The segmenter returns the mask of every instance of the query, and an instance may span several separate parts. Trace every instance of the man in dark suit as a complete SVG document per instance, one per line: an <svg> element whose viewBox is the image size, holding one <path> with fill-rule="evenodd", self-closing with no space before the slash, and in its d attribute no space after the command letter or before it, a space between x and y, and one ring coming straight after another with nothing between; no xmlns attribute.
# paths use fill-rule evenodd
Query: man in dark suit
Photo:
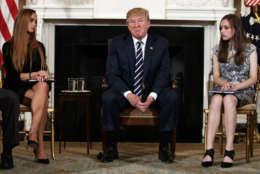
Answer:
<svg viewBox="0 0 260 174"><path fill-rule="evenodd" d="M160 135L159 158L162 162L173 163L173 157L169 151L169 144L174 124L174 120L177 111L178 97L177 93L170 89L169 57L168 54L168 42L161 37L152 35L147 33L150 26L149 12L145 9L141 8L134 8L127 12L127 23L130 33L116 37L111 40L107 62L107 70L106 75L110 88L103 96L104 128L108 138L107 147L101 160L104 162L110 162L118 158L118 153L116 147L116 131L118 128L120 110L129 104L143 112L153 103L160 109Z"/></svg>
<svg viewBox="0 0 260 174"><path fill-rule="evenodd" d="M5 169L9 169L13 168L12 148L13 148L19 144L19 142L17 134L17 126L19 114L19 101L18 97L15 93L11 91L6 89L0 88L0 109L2 112L2 116L3 120L2 120L3 140L3 152L1 156L0 168Z"/></svg>

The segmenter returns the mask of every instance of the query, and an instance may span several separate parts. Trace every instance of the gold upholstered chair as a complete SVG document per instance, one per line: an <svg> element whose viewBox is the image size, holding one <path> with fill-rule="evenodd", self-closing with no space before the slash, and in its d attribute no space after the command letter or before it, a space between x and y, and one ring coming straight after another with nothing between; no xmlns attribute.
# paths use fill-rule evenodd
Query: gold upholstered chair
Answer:
<svg viewBox="0 0 260 174"><path fill-rule="evenodd" d="M246 132L240 132L236 131L234 136L240 136L245 137L246 162L249 162L249 158L253 156L253 148L254 140L259 142L259 137L257 121L257 110L256 112L257 104L257 100L259 88L259 79L255 85L255 94L254 101L252 104L248 104L237 109L237 114L246 117ZM223 125L222 119L223 115L223 109L222 112L219 127L216 133L216 136L219 137L219 141L220 151L222 155L223 153L223 139L225 135L225 129ZM208 119L209 109L204 109L205 116L204 129L204 149L206 152L207 133ZM208 85L209 91L214 86L213 81L209 81ZM258 71L260 70L258 67Z"/></svg>

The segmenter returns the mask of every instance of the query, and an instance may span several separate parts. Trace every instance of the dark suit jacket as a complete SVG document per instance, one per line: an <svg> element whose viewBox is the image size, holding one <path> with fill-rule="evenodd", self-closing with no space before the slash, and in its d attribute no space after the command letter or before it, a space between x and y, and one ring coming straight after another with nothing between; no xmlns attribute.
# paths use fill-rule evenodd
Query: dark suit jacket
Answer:
<svg viewBox="0 0 260 174"><path fill-rule="evenodd" d="M133 84L135 65L135 50L133 40L130 34L125 35L117 36L110 41L110 45L107 62L106 76L110 87L115 90L123 94L125 92L128 90L133 91ZM148 36L145 48L144 67L144 97L148 96L150 92L155 92L160 95L161 90L170 86L169 60L168 49L168 41L161 37L148 34Z"/></svg>

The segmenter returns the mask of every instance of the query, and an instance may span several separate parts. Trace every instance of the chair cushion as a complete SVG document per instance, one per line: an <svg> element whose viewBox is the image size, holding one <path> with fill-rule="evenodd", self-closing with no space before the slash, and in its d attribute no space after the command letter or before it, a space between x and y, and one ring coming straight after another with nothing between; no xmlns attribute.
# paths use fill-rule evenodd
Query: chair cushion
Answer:
<svg viewBox="0 0 260 174"><path fill-rule="evenodd" d="M256 110L256 104L248 104L246 105L245 105L241 107L238 108L238 110Z"/></svg>
<svg viewBox="0 0 260 174"><path fill-rule="evenodd" d="M31 108L28 106L21 104L20 105L20 112L31 112Z"/></svg>
<svg viewBox="0 0 260 174"><path fill-rule="evenodd" d="M20 103L20 108L27 108L28 106L21 104Z"/></svg>
<svg viewBox="0 0 260 174"><path fill-rule="evenodd" d="M149 108L144 112L142 112L139 110L135 108L131 107L128 107L124 109L120 112L120 117L132 117L147 118L151 118L158 117L159 115L159 113L157 109L153 107Z"/></svg>

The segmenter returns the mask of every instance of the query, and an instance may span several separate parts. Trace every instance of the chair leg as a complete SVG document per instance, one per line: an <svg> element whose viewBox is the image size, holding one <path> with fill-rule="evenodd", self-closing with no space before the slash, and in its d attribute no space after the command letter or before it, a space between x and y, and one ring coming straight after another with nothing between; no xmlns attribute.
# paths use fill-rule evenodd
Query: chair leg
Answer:
<svg viewBox="0 0 260 174"><path fill-rule="evenodd" d="M219 129L221 132L219 142L220 150L220 154L224 155L223 154L224 152L223 148L224 150L223 146L223 142L224 130L225 132L223 125L223 114L221 114L220 119L220 124Z"/></svg>
<svg viewBox="0 0 260 174"><path fill-rule="evenodd" d="M207 135L208 121L208 113L205 114L205 119L204 132L204 151L206 151L207 147Z"/></svg>
<svg viewBox="0 0 260 174"><path fill-rule="evenodd" d="M249 151L250 147L250 134L251 128L250 119L250 115L247 115L247 125L246 140L246 161L248 164L249 160L249 153L250 149Z"/></svg>
<svg viewBox="0 0 260 174"><path fill-rule="evenodd" d="M253 157L254 140L254 133L256 128L255 125L255 121L257 117L257 115L254 111L254 113L251 113L251 118L250 116L251 121L250 119L251 123L250 121L251 126L249 127L251 127L250 138L250 157Z"/></svg>
<svg viewBox="0 0 260 174"><path fill-rule="evenodd" d="M224 150L223 145L223 135L220 135L220 141L219 139L220 143L219 141L220 150L220 154L224 155L223 154L223 150L224 152L223 148Z"/></svg>
<svg viewBox="0 0 260 174"><path fill-rule="evenodd" d="M54 125L54 112L51 112L51 151L53 160L55 160L55 144L54 133L55 132Z"/></svg>
<svg viewBox="0 0 260 174"><path fill-rule="evenodd" d="M254 113L254 126L253 124L254 128L254 132L253 130L254 134L253 132L254 139L254 142L258 143L259 141L260 143L260 135L258 129L257 117L257 113Z"/></svg>

